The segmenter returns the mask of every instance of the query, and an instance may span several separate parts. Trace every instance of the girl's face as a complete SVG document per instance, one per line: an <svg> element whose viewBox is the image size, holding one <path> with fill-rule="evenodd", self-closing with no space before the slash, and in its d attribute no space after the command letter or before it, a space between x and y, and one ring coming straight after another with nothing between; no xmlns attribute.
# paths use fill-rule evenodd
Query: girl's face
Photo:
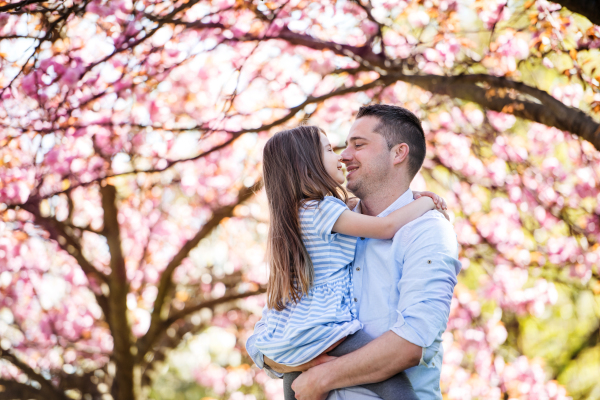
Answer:
<svg viewBox="0 0 600 400"><path fill-rule="evenodd" d="M327 137L322 133L320 133L320 139L322 147L323 155L323 160L325 168L328 173L334 180L340 184L344 184L345 178L342 168L341 160L341 156L335 153Z"/></svg>

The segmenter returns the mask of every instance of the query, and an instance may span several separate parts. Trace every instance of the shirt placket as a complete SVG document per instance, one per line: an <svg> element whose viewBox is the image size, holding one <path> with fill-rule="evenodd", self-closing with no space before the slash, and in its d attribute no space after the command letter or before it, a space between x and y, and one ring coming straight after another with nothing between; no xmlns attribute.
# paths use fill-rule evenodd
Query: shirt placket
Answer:
<svg viewBox="0 0 600 400"><path fill-rule="evenodd" d="M351 289L351 294L352 308L354 313L358 318L358 311L360 308L360 293L362 293L362 287L365 258L365 247L368 239L362 237L357 240L355 260L353 262L351 266L352 282Z"/></svg>

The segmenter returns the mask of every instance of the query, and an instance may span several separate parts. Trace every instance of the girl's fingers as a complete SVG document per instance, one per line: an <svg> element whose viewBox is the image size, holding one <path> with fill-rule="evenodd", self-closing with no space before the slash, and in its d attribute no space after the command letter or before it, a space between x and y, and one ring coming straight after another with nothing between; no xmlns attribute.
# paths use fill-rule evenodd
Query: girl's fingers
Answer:
<svg viewBox="0 0 600 400"><path fill-rule="evenodd" d="M432 192L426 191L421 192L413 191L413 199L417 199L423 197L430 197L434 203L436 209L441 211L444 210L448 210L447 205L445 199L438 195Z"/></svg>

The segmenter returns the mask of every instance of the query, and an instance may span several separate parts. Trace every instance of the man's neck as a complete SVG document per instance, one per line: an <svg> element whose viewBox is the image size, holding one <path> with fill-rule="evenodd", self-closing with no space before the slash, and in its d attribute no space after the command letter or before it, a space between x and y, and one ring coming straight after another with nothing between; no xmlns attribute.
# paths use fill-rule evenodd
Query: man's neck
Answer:
<svg viewBox="0 0 600 400"><path fill-rule="evenodd" d="M394 188L389 186L385 189L372 193L365 198L361 198L360 204L361 208L361 213L365 215L376 216L385 210L409 189L409 183L398 185Z"/></svg>

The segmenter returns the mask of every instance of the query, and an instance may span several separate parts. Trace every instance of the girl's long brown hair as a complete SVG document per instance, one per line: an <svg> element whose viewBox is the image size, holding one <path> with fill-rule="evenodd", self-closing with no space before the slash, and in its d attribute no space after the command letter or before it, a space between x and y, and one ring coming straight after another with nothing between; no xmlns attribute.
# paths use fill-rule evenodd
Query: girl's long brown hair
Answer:
<svg viewBox="0 0 600 400"><path fill-rule="evenodd" d="M326 171L323 160L323 151L319 133L324 131L314 126L301 126L296 128L279 132L269 139L265 146L263 154L263 173L270 214L270 224L268 237L267 258L270 268L267 291L269 309L283 310L288 302L296 303L307 293L313 283L314 273L311 261L303 242L298 212L307 200L322 200L326 194L347 201L347 192Z"/></svg>

